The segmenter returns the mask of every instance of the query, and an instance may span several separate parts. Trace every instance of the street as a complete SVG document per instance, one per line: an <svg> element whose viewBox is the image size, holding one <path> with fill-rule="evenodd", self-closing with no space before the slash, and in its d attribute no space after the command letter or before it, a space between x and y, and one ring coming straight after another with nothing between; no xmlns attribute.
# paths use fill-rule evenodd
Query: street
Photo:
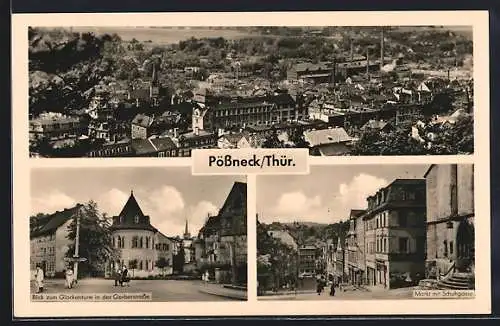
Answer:
<svg viewBox="0 0 500 326"><path fill-rule="evenodd" d="M231 299L226 296L222 296L203 293L200 290L211 287L212 291L221 287L214 284L206 284L201 281L169 280L132 280L129 286L119 287L115 287L113 280L99 279L87 279L79 280L78 284L72 289L65 288L63 279L46 279L44 283L44 293L69 293L73 294L88 293L152 293L153 301L192 301L226 301ZM34 283L32 283L31 288L32 293L35 293Z"/></svg>
<svg viewBox="0 0 500 326"><path fill-rule="evenodd" d="M413 288L410 287L404 288L388 290L375 289L370 291L362 290L351 290L343 292L336 290L335 296L329 296L329 290L322 292L319 296L315 291L301 292L296 294L272 295L259 297L258 300L355 300L388 299L394 300L401 299L411 299Z"/></svg>

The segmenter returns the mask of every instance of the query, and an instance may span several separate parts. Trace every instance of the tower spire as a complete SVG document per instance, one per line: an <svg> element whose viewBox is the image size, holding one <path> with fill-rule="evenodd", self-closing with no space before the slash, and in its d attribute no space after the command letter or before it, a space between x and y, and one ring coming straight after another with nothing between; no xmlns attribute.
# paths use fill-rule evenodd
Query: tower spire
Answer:
<svg viewBox="0 0 500 326"><path fill-rule="evenodd" d="M190 238L190 235L188 225L188 220L186 217L185 225L184 238Z"/></svg>

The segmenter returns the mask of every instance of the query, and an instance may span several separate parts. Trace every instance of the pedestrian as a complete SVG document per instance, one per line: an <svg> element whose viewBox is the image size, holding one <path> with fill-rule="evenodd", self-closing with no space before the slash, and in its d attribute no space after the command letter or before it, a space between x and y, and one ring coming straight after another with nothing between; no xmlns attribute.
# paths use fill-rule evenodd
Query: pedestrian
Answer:
<svg viewBox="0 0 500 326"><path fill-rule="evenodd" d="M321 277L317 279L317 294L320 295L321 295L322 292L324 288L324 282L323 277Z"/></svg>
<svg viewBox="0 0 500 326"><path fill-rule="evenodd" d="M331 283L330 292L330 296L335 296L335 283L333 282Z"/></svg>
<svg viewBox="0 0 500 326"><path fill-rule="evenodd" d="M128 277L128 270L126 266L124 264L121 275L121 280L120 285L123 286L123 283L127 283L129 286L130 279Z"/></svg>
<svg viewBox="0 0 500 326"><path fill-rule="evenodd" d="M66 286L69 290L70 289L73 287L74 281L73 276L73 269L72 271L71 267L68 267L65 272L65 278Z"/></svg>
<svg viewBox="0 0 500 326"><path fill-rule="evenodd" d="M36 275L36 279L37 293L42 293L44 290L44 272L40 265L38 265L37 268Z"/></svg>
<svg viewBox="0 0 500 326"><path fill-rule="evenodd" d="M121 286L121 277L122 269L120 265L117 265L115 268L113 275L114 279L114 285L115 287L119 285L120 284Z"/></svg>

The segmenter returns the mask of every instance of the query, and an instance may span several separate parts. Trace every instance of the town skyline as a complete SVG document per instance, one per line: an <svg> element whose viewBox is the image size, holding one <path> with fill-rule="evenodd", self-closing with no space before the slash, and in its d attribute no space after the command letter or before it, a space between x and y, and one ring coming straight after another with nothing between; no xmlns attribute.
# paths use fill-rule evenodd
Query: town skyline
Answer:
<svg viewBox="0 0 500 326"><path fill-rule="evenodd" d="M132 192L144 214L150 216L152 224L167 236L183 235L187 220L191 235L195 236L207 219L208 214L216 215L221 207L234 182L246 182L246 177L210 176L192 176L190 168L179 167L171 168L115 168L111 169L95 168L67 168L33 169L31 176L31 214L35 215L39 213L51 214L57 211L73 207L78 203L84 203L92 200L97 203L100 213L106 213L108 218L118 215Z"/></svg>
<svg viewBox="0 0 500 326"><path fill-rule="evenodd" d="M134 28L89 26L53 28L29 27L29 136L31 157L190 157L194 149L281 148L307 148L312 156L407 155L439 155L470 154L474 153L474 95L472 26L451 27L433 26L302 26L193 27L163 28L154 26Z"/></svg>
<svg viewBox="0 0 500 326"><path fill-rule="evenodd" d="M366 198L398 178L422 179L430 164L389 164L391 165L321 166L311 167L310 175L300 176L273 176L257 177L257 210L259 221L263 223L279 222L283 223L302 222L313 222L323 224L331 224L347 220L351 209L366 209Z"/></svg>

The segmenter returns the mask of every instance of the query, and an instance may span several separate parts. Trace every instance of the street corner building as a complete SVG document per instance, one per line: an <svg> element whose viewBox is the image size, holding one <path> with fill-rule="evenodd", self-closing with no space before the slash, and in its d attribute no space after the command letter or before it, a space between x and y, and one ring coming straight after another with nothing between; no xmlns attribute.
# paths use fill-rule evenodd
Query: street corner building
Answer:
<svg viewBox="0 0 500 326"><path fill-rule="evenodd" d="M373 195L367 198L368 208L361 218L365 224L365 231L364 236L365 248L366 280L368 285L376 285L388 288L395 288L415 279L423 278L424 274L425 250L426 184L424 179L397 179L390 184ZM351 240L352 234L348 237L347 266L350 276L355 282L361 273L356 263L356 252L353 247L357 243ZM354 217L351 221L355 225L358 219Z"/></svg>
<svg viewBox="0 0 500 326"><path fill-rule="evenodd" d="M118 251L118 258L114 261L110 261L106 267L105 276L110 278L116 270L122 266L127 266L133 269L133 276L140 277L144 277L163 274L168 275L173 273L173 262L174 256L178 254L180 247L184 245L184 241L188 241L189 234L185 234L183 239L179 239L168 237L151 225L149 216L145 215L138 204L134 195L132 191L119 216L113 216L113 220L110 230L112 233L112 246ZM161 259L165 259L165 267L158 268L156 263ZM190 259L186 262L189 263Z"/></svg>
<svg viewBox="0 0 500 326"><path fill-rule="evenodd" d="M229 283L242 285L246 286L247 282L247 187L246 183L240 182L235 182L217 216L209 216L204 225L200 230L199 235L194 244L195 248L196 260L200 263L199 268L200 272L208 272L211 278L213 277L217 283Z"/></svg>

